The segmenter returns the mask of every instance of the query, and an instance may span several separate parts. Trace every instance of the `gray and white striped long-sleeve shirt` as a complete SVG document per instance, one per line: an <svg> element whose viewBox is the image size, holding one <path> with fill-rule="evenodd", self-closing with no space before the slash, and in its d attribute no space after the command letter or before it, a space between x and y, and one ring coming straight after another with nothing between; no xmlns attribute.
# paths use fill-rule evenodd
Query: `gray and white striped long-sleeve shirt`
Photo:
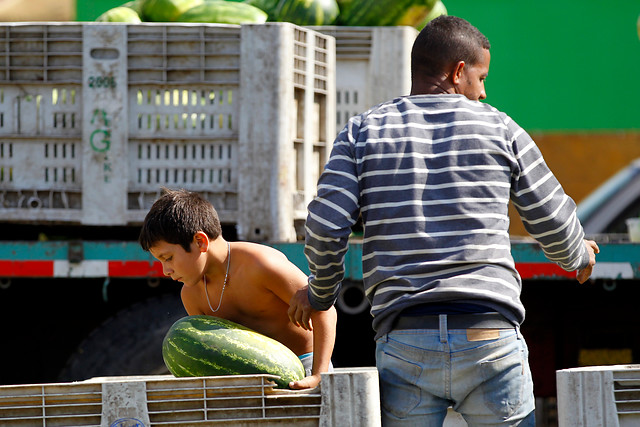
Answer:
<svg viewBox="0 0 640 427"><path fill-rule="evenodd" d="M388 331L399 311L418 304L459 302L479 304L495 309L514 322L522 323L526 312L520 300L521 284L510 249L508 204L511 199L527 230L541 245L547 257L569 272L588 265L588 255L583 242L583 229L575 214L575 203L565 192L544 161L538 148L528 134L508 116L485 103L470 101L461 94L404 96L380 105L351 119L335 140L331 156L319 181L317 197L310 203L306 226L305 253L310 264L309 298L313 308L328 309L336 300L344 273L343 261L352 227L361 215L363 226L363 277L365 292L370 302L374 328L378 336Z"/></svg>

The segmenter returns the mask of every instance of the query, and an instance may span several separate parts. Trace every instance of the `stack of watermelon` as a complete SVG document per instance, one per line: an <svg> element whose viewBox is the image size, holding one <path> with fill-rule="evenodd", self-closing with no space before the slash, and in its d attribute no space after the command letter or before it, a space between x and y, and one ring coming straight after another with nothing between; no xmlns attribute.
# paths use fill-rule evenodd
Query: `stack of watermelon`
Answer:
<svg viewBox="0 0 640 427"><path fill-rule="evenodd" d="M149 22L184 22L236 24L274 22L289 22L303 26L326 25L357 26L411 26L421 29L428 21L447 12L442 0L132 0L103 14L96 20L103 22L126 22L130 23Z"/></svg>

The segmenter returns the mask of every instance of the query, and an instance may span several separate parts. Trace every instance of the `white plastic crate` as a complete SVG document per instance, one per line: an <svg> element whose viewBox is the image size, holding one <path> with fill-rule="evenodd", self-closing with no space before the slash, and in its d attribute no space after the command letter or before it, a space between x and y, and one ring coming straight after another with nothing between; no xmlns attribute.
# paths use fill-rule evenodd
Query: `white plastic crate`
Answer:
<svg viewBox="0 0 640 427"><path fill-rule="evenodd" d="M107 377L72 383L0 386L0 425L9 427L38 425L43 427L62 426L167 426L171 425L190 426L230 425L237 426L285 426L305 427L310 426L333 427L375 427L380 425L380 413L377 371L373 368L358 368L351 370L341 370L328 374L323 374L320 388L298 391L274 389L269 375L246 375L192 378L177 378L169 376Z"/></svg>
<svg viewBox="0 0 640 427"><path fill-rule="evenodd" d="M399 96L408 95L411 89L410 59L412 46L419 32L413 27L359 27L320 26L311 28L336 38L336 127L341 130L351 116L362 113L371 107Z"/></svg>
<svg viewBox="0 0 640 427"><path fill-rule="evenodd" d="M202 24L17 23L0 25L0 131L0 213L5 221L51 221L95 225L139 224L163 186L199 191L214 203L223 223L237 224L241 239L269 241L290 241L296 238L294 224L306 218L306 206L315 193L316 181L327 158L335 132L335 123L327 118L335 115L335 42L332 37L287 23L241 26Z"/></svg>
<svg viewBox="0 0 640 427"><path fill-rule="evenodd" d="M559 427L636 427L640 425L640 365L614 365L610 366L598 366L560 370L556 372L557 381L558 415Z"/></svg>

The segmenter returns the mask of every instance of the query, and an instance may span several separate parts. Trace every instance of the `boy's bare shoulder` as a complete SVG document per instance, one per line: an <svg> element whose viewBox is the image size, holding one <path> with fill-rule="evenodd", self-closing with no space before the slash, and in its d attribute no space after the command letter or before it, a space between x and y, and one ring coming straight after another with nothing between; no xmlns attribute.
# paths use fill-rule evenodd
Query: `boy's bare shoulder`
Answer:
<svg viewBox="0 0 640 427"><path fill-rule="evenodd" d="M274 248L269 246L251 242L238 242L234 244L234 249L237 249L236 256L244 261L250 261L256 263L264 264L279 263L288 261L285 255L281 252Z"/></svg>
<svg viewBox="0 0 640 427"><path fill-rule="evenodd" d="M289 281L292 277L297 281L304 281L306 284L306 275L281 252L273 247L250 242L238 242L236 247L238 251L232 254L232 264L234 257L239 264L244 267L244 273L251 276L256 279L263 279L268 278L272 279L279 278L280 280ZM268 283L275 283L269 280Z"/></svg>

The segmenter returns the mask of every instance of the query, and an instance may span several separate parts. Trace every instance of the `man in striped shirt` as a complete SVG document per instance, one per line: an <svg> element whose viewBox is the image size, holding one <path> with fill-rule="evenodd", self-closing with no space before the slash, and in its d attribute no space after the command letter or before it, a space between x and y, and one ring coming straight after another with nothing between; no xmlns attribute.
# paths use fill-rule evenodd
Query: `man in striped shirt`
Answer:
<svg viewBox="0 0 640 427"><path fill-rule="evenodd" d="M510 252L508 204L511 199L529 233L539 242L547 257L569 271L576 271L581 284L590 276L598 249L595 242L584 240L583 229L575 214L575 205L546 165L534 141L509 116L480 101L486 98L484 83L490 66L489 40L467 21L453 16L442 16L429 23L416 39L412 53L412 95L391 100L351 119L336 139L329 161L319 181L317 196L308 208L305 251L311 270L308 289L292 297L289 313L292 322L310 329L309 313L330 308L337 299L344 270L344 258L352 228L361 216L363 228L363 278L377 339L376 362L380 374L383 425L441 425L450 405L472 425L534 425L534 398L526 344L518 328L526 314L520 298L522 284Z"/></svg>

